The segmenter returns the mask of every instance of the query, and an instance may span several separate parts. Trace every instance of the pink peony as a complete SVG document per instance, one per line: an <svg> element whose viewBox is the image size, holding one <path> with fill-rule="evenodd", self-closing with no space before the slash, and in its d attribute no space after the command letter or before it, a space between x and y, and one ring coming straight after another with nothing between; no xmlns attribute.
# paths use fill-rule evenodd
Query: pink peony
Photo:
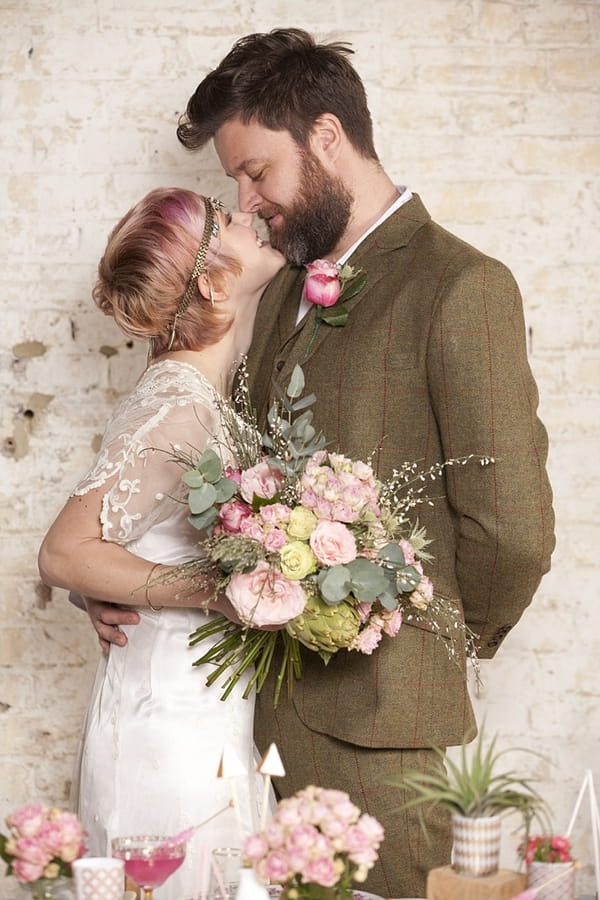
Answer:
<svg viewBox="0 0 600 900"><path fill-rule="evenodd" d="M264 499L270 499L276 496L283 483L283 476L281 471L270 465L266 462L261 462L247 470L243 471L241 475L240 492L242 496L248 503L252 503L255 496Z"/></svg>
<svg viewBox="0 0 600 900"><path fill-rule="evenodd" d="M48 808L40 804L33 804L22 807L7 817L6 821L9 827L18 833L21 837L29 837L35 835L45 820L48 812Z"/></svg>
<svg viewBox="0 0 600 900"><path fill-rule="evenodd" d="M315 556L322 565L332 566L345 564L355 559L357 554L357 549L355 537L346 526L340 522L334 522L323 518L318 524L310 537L309 544Z"/></svg>
<svg viewBox="0 0 600 900"><path fill-rule="evenodd" d="M34 882L43 876L44 870L44 866L37 864L31 863L21 859L14 859L12 862L12 871L19 881L26 883Z"/></svg>
<svg viewBox="0 0 600 900"><path fill-rule="evenodd" d="M36 836L19 838L16 844L16 855L21 859L34 865L45 867L51 860L54 854L46 848L37 835Z"/></svg>
<svg viewBox="0 0 600 900"><path fill-rule="evenodd" d="M246 625L257 627L268 625L283 625L301 613L306 603L306 597L299 582L292 582L276 570L272 569L266 561L260 560L252 572L234 575L227 586L226 594L241 621Z"/></svg>
<svg viewBox="0 0 600 900"><path fill-rule="evenodd" d="M339 877L339 872L334 860L331 856L309 860L302 873L302 878L303 882L313 882L326 887L332 887L337 884Z"/></svg>
<svg viewBox="0 0 600 900"><path fill-rule="evenodd" d="M265 838L260 834L255 833L250 835L243 840L242 848L243 856L250 861L261 859L268 851L268 844Z"/></svg>
<svg viewBox="0 0 600 900"><path fill-rule="evenodd" d="M326 260L318 259L306 265L307 273L304 283L303 295L308 302L323 307L331 307L336 303L341 292L340 272L336 265Z"/></svg>
<svg viewBox="0 0 600 900"><path fill-rule="evenodd" d="M280 882L285 880L289 877L290 871L289 863L285 852L278 850L270 851L264 861L264 873L269 881L273 881Z"/></svg>

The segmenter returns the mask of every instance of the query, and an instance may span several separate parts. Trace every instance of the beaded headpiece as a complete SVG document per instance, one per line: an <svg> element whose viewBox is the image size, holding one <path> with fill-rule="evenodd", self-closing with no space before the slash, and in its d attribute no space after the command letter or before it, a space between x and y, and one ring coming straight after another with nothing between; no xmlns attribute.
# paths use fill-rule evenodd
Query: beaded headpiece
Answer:
<svg viewBox="0 0 600 900"><path fill-rule="evenodd" d="M205 223L202 237L193 268L184 294L175 314L171 329L171 333L167 350L172 349L178 319L184 315L192 299L195 290L198 277L206 268L205 262L211 239L219 235L219 224L215 212L224 208L222 202L212 197L203 197L205 208Z"/></svg>

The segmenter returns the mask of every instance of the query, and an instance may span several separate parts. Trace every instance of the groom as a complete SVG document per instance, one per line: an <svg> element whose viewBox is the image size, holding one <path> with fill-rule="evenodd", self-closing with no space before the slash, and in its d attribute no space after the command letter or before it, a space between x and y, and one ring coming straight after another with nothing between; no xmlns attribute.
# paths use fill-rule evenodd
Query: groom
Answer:
<svg viewBox="0 0 600 900"><path fill-rule="evenodd" d="M483 468L476 463L449 468L429 489L436 503L418 508L419 521L432 539L433 563L428 570L437 594L462 606L467 623L478 636L480 657L491 657L533 598L554 546L551 492L546 473L547 435L536 414L538 394L527 360L521 295L509 270L433 223L419 196L389 178L376 156L364 86L347 57L352 51L342 44L318 44L303 30L282 29L243 37L198 86L177 131L180 142L193 150L212 140L225 172L237 181L240 208L264 219L272 242L291 262L268 288L259 307L249 365L255 405L263 418L271 400L273 380L285 385L296 362L303 365L308 390L316 393L315 419L334 449L363 461L373 452L378 475L386 477L405 460L419 460L423 467L470 453L494 455L496 464ZM381 856L365 887L387 897L424 897L427 870L450 862L449 820L439 809L427 813L428 840L424 837L414 811L400 809L404 796L387 782L409 769L431 770L437 760L430 746L449 746L475 735L475 724L462 661L450 661L444 639L423 626L405 623L394 640L384 641L372 656L340 652L325 669L317 655L306 653L294 697L273 710L269 687L258 698L255 736L260 749L276 742L288 774L280 786L286 795L310 783L346 790L358 806L377 817L387 830ZM368 276L363 290L348 302L349 317L343 328L322 324L311 342L316 312L301 300L305 264L317 258L350 263ZM122 641L111 626L130 619L131 613L96 608L91 614L101 639Z"/></svg>

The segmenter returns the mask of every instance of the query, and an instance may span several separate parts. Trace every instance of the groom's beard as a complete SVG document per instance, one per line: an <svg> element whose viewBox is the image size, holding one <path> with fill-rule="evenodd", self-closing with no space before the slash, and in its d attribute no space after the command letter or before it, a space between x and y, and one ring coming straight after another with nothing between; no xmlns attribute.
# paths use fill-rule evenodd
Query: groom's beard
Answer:
<svg viewBox="0 0 600 900"><path fill-rule="evenodd" d="M351 215L353 198L340 179L329 176L317 158L308 151L302 151L300 177L300 186L297 196L289 208L274 206L259 211L260 218L269 218L277 212L282 214L284 221L280 227L268 227L271 245L284 254L288 262L300 266L326 256L339 244L346 230Z"/></svg>

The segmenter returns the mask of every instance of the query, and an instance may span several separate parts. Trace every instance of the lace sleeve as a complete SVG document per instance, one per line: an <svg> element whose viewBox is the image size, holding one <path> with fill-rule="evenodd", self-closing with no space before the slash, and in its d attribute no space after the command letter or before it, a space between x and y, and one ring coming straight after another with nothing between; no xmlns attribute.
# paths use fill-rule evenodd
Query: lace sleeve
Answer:
<svg viewBox="0 0 600 900"><path fill-rule="evenodd" d="M209 445L219 447L219 419L212 389L203 379L200 384L173 384L171 378L163 379L161 384L156 384L156 373L152 373L154 384L148 385L149 378L143 378L134 391L121 405L107 426L100 451L92 467L71 494L79 495L99 486L106 486L101 512L102 538L124 544L139 537L150 528L170 518L185 500L187 489L181 480L182 468L173 458L173 450L178 449L195 457ZM185 372L186 380L197 378L196 370L192 373Z"/></svg>

